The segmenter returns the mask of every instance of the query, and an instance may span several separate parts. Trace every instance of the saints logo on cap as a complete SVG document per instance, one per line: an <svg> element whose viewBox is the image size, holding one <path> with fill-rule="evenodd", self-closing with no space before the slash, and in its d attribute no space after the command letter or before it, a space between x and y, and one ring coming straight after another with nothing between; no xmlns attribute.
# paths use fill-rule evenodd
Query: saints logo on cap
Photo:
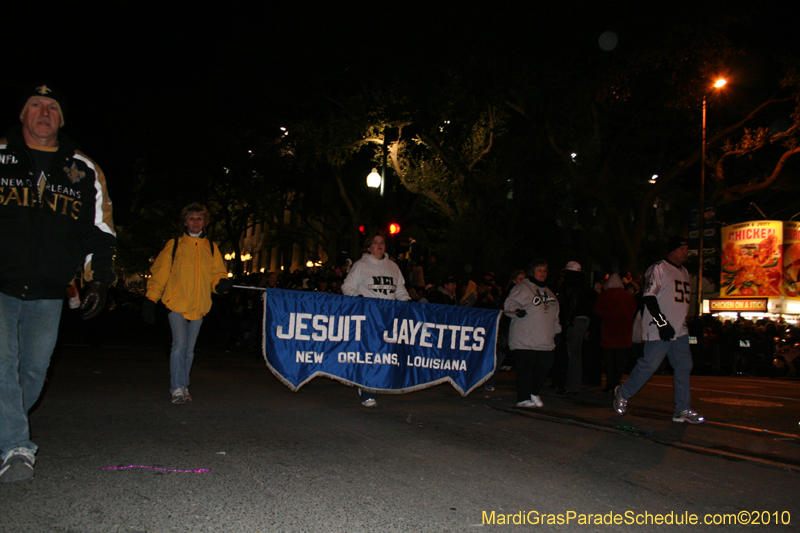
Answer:
<svg viewBox="0 0 800 533"><path fill-rule="evenodd" d="M45 85L41 85L43 86L37 87L35 89L39 94L44 96L52 92L52 89L51 89Z"/></svg>

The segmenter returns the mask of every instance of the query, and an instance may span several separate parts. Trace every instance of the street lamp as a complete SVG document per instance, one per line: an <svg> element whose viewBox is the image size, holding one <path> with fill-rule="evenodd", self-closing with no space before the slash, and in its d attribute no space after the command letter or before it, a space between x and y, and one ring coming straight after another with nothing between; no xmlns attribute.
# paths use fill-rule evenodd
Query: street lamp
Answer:
<svg viewBox="0 0 800 533"><path fill-rule="evenodd" d="M699 243L699 251L698 255L699 259L697 311L698 316L702 315L703 309L703 278L704 256L704 231L705 203L705 179L706 157L706 100L707 95L705 92L703 96L702 115L702 141L701 164L701 174L700 203L698 219ZM726 79L720 78L713 85L714 88L720 88L726 84Z"/></svg>
<svg viewBox="0 0 800 533"><path fill-rule="evenodd" d="M380 195L383 196L384 184L384 179L381 173L380 175L375 167L367 177L367 183L368 187L373 188L380 188Z"/></svg>

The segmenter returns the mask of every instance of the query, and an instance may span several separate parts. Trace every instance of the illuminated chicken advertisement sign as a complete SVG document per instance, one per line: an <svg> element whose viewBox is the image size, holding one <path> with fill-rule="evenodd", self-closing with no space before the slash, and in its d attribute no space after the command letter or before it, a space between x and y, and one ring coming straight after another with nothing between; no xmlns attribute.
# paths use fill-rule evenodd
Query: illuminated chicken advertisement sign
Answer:
<svg viewBox="0 0 800 533"><path fill-rule="evenodd" d="M762 220L746 222L724 227L722 231L722 242L723 258L721 270L720 297L727 298L780 297L782 288L783 274L782 254L783 250L783 222Z"/></svg>
<svg viewBox="0 0 800 533"><path fill-rule="evenodd" d="M720 298L748 298L759 297L800 299L800 222L787 222L762 220L746 222L724 227L722 231L723 259L721 270Z"/></svg>
<svg viewBox="0 0 800 533"><path fill-rule="evenodd" d="M784 222L783 245L783 275L782 294L788 298L800 299L800 222L796 221Z"/></svg>

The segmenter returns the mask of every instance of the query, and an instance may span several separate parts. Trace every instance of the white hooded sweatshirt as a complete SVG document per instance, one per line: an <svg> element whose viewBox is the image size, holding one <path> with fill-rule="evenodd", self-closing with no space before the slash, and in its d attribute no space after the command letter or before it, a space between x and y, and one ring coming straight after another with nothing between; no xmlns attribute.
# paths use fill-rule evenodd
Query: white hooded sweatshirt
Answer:
<svg viewBox="0 0 800 533"><path fill-rule="evenodd" d="M362 258L353 264L342 286L342 293L349 296L359 296L394 300L411 301L405 286L405 281L399 267L384 254L383 259L378 260L369 253L365 253Z"/></svg>

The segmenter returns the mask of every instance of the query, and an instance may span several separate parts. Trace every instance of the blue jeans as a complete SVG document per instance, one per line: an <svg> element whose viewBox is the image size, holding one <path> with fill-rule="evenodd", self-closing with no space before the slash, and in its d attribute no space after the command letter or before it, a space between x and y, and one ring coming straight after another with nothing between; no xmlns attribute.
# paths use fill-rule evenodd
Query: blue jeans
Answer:
<svg viewBox="0 0 800 533"><path fill-rule="evenodd" d="M172 332L173 338L170 360L171 382L171 392L180 387L188 387L190 381L189 377L194 357L194 349L203 319L191 321L183 317L180 313L170 312L168 317Z"/></svg>
<svg viewBox="0 0 800 533"><path fill-rule="evenodd" d="M644 355L639 360L626 381L620 388L620 392L623 398L630 399L646 384L659 367L666 355L674 370L673 380L675 411L677 413L690 409L691 402L690 393L690 374L693 366L689 343L688 334L669 341L658 340L644 342Z"/></svg>
<svg viewBox="0 0 800 533"><path fill-rule="evenodd" d="M4 453L13 448L20 447L30 448L35 453L38 448L30 439L28 412L38 399L44 383L51 356L56 343L62 308L63 300L22 300L0 293L0 452Z"/></svg>

